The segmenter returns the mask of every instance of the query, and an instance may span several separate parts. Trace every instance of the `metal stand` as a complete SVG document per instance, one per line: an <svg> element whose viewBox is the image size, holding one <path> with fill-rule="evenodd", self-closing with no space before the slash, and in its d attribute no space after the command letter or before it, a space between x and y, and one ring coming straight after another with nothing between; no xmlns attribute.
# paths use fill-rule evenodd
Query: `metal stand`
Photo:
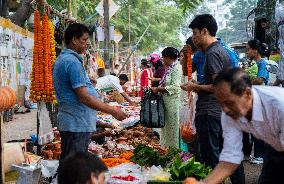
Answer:
<svg viewBox="0 0 284 184"><path fill-rule="evenodd" d="M37 103L37 143L36 141L37 149L37 153L35 154L39 155L41 147L40 148L39 139L39 130L40 126L39 113L40 103Z"/></svg>
<svg viewBox="0 0 284 184"><path fill-rule="evenodd" d="M0 141L1 152L0 153L1 160L0 173L0 183L4 183L5 181L4 163L4 144L3 129L4 129L3 124L3 115L1 111L0 113L0 126L1 130Z"/></svg>

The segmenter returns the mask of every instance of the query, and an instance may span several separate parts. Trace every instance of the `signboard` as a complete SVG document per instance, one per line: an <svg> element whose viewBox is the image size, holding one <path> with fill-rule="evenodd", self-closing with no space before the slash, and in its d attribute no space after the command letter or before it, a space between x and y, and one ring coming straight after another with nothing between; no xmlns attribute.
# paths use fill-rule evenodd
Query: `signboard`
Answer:
<svg viewBox="0 0 284 184"><path fill-rule="evenodd" d="M119 10L120 6L119 6L112 1L113 0L108 0L109 2L108 1L109 5L109 18L110 18ZM101 0L99 4L98 5L95 10L103 17L104 17L104 13L103 0Z"/></svg>

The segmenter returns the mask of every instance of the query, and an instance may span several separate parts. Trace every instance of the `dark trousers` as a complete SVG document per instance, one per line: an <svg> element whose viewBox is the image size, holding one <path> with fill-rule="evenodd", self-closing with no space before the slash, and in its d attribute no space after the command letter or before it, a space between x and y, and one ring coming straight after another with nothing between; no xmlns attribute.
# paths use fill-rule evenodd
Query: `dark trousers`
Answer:
<svg viewBox="0 0 284 184"><path fill-rule="evenodd" d="M264 142L263 141L256 138L252 136L254 144L254 157L257 158L263 158L264 156L265 151L266 147Z"/></svg>
<svg viewBox="0 0 284 184"><path fill-rule="evenodd" d="M213 116L205 115L201 115L196 117L195 122L197 132L199 139L201 160L207 165L211 166L213 169L219 162L219 158L223 145L222 129L221 122L220 118L217 118ZM232 184L245 184L245 178L243 165L241 164L232 176L230 177Z"/></svg>
<svg viewBox="0 0 284 184"><path fill-rule="evenodd" d="M74 132L60 131L61 141L61 148L62 154L61 152L60 160L63 160L67 156L72 153L79 152L87 152L88 150L88 146L90 142L92 134L88 132Z"/></svg>
<svg viewBox="0 0 284 184"><path fill-rule="evenodd" d="M258 184L276 184L283 183L283 179L284 157L284 152L278 152L270 146L268 145L266 145L266 147L264 155L264 161L263 166L260 177L259 178Z"/></svg>
<svg viewBox="0 0 284 184"><path fill-rule="evenodd" d="M251 154L253 143L252 137L251 134L244 132L243 133L243 151L245 156L250 156Z"/></svg>
<svg viewBox="0 0 284 184"><path fill-rule="evenodd" d="M251 155L252 148L253 146L254 151L254 155L252 155L256 158L263 158L266 147L264 142L262 140L256 139L253 135L244 132L243 135L243 149L244 155L249 156Z"/></svg>

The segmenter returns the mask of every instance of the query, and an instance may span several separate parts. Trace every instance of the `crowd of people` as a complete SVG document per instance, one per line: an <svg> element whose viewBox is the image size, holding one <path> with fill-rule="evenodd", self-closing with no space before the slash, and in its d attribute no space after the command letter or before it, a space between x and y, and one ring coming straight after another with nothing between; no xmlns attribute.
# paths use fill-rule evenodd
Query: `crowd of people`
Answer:
<svg viewBox="0 0 284 184"><path fill-rule="evenodd" d="M187 40L186 45L181 51L172 47L167 47L161 52L161 56L157 53L152 54L146 59L141 60L141 71L139 95L143 101L144 96L143 89L151 88L152 92L162 94L166 109L165 116L165 127L159 130L161 146L181 148L179 111L181 104L181 91L195 92L197 96L195 118L195 125L198 137L188 145L189 151L194 153L197 159L215 170L203 181L198 181L189 177L184 183L206 183L211 184L220 183L230 176L232 184L240 184L245 183L245 175L242 163L244 155L251 155L252 145L251 140L253 140L254 154L252 160L256 163L263 163L263 168L258 183L277 183L277 179L281 178L281 170L284 165L284 89L279 87L269 87L269 72L267 68L270 51L268 45L257 40L250 40L247 44L247 56L251 59L256 61L258 70L256 79L252 80L244 70L238 67L239 56L225 43L220 39L216 38L218 27L216 21L212 15L204 14L195 17L188 27L192 29L192 37ZM103 183L103 174L107 169L103 162L98 158L87 154L91 133L96 131L96 112L101 111L112 115L120 121L126 118L127 114L102 102L98 90L112 88L118 91L130 104L135 105L121 87L128 81L127 75L123 74L117 77L113 75L105 75L104 69L98 69L98 79L90 79L83 67L81 54L86 50L89 31L86 26L75 22L67 28L64 35L65 42L67 47L63 50L54 65L53 70L53 79L55 91L59 107L58 119L62 145L62 152L58 174L58 183ZM188 46L193 51L192 70L197 73L197 79L182 84L183 69L185 60L183 55ZM284 82L277 79L274 85L279 85ZM79 171L74 165L82 167Z"/></svg>

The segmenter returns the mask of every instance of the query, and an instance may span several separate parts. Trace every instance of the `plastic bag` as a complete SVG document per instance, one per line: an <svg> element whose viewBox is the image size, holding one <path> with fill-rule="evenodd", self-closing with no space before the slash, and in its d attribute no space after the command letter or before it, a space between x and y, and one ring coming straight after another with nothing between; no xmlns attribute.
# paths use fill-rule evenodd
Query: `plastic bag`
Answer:
<svg viewBox="0 0 284 184"><path fill-rule="evenodd" d="M187 143L190 143L194 141L196 137L196 130L194 122L195 114L195 101L193 98L193 94L191 93L188 94L189 102L188 104L187 104L181 109L180 114L180 134L183 141Z"/></svg>

